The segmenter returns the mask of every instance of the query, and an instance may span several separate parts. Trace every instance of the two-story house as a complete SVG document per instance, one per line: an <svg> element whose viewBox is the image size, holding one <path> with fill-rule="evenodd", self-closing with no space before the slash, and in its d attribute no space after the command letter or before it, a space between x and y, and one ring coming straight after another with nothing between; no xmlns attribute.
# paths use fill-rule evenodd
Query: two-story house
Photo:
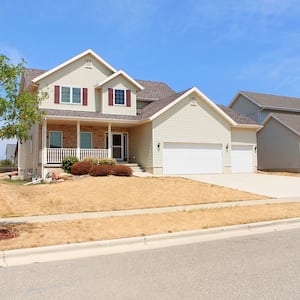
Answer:
<svg viewBox="0 0 300 300"><path fill-rule="evenodd" d="M229 109L215 104L196 88L193 88L177 93L164 83L134 79L122 70L117 70L90 49L47 71L26 68L21 83L22 90L47 92L48 98L41 103L41 109L46 112L42 125L35 125L30 132L30 139L19 145L19 172L25 176L30 172L38 173L44 177L52 168L59 168L64 157L72 155L82 159L86 157L113 158L120 162L135 162L141 165L146 171L161 175L174 174L249 172L256 172L256 132L260 127L256 122Z"/></svg>
<svg viewBox="0 0 300 300"><path fill-rule="evenodd" d="M228 107L251 118L264 126L257 132L258 154L258 169L263 170L285 171L300 172L300 98L282 96L258 93L239 91Z"/></svg>

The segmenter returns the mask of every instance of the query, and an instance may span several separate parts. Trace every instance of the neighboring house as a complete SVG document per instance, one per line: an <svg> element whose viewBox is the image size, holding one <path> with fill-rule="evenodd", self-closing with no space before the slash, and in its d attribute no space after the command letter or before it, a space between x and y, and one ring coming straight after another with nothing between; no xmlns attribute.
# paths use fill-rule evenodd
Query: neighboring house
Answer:
<svg viewBox="0 0 300 300"><path fill-rule="evenodd" d="M239 92L228 106L240 113L244 114L264 126L257 132L258 153L258 169L263 170L286 171L300 172L300 98L287 97L249 92Z"/></svg>
<svg viewBox="0 0 300 300"><path fill-rule="evenodd" d="M256 132L260 127L256 122L229 109L215 104L195 87L181 92L176 93L164 83L134 79L123 71L118 71L91 50L88 50L48 71L25 69L21 85L23 90L48 92L48 98L42 102L41 108L46 114L42 126L35 125L30 132L30 139L19 146L19 172L25 176L30 171L45 175L55 167L60 167L63 158L70 155L76 156L80 159L87 157L112 157L121 162L135 162L142 166L146 171L161 175L174 174L256 172Z"/></svg>
<svg viewBox="0 0 300 300"><path fill-rule="evenodd" d="M15 164L16 162L16 152L17 144L7 144L6 147L6 160L8 160Z"/></svg>

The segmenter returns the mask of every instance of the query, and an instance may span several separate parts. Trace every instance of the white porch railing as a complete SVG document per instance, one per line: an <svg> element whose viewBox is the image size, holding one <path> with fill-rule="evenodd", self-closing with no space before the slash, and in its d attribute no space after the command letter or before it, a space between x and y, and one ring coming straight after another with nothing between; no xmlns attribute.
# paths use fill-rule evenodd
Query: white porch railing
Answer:
<svg viewBox="0 0 300 300"><path fill-rule="evenodd" d="M46 158L47 156L47 161L43 163L48 164L60 164L65 157L70 156L77 156L77 149L75 148L46 148L47 153ZM81 160L85 159L87 157L106 158L108 158L108 149L80 149L78 159Z"/></svg>

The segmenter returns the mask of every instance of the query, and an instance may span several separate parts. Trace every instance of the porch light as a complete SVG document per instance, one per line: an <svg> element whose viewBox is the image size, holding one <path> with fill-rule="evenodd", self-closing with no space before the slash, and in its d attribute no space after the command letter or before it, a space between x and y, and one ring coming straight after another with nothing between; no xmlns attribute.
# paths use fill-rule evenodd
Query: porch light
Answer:
<svg viewBox="0 0 300 300"><path fill-rule="evenodd" d="M229 146L229 144L227 144L226 147L226 152L228 152Z"/></svg>
<svg viewBox="0 0 300 300"><path fill-rule="evenodd" d="M257 150L257 146L255 144L254 149L255 153Z"/></svg>
<svg viewBox="0 0 300 300"><path fill-rule="evenodd" d="M159 152L160 148L160 142L158 142L157 145L157 149Z"/></svg>

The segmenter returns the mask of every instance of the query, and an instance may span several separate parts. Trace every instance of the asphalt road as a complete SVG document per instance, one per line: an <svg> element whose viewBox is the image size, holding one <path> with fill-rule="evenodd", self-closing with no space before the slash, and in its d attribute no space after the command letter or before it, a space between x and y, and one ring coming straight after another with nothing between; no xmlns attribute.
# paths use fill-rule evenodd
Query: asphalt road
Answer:
<svg viewBox="0 0 300 300"><path fill-rule="evenodd" d="M82 259L5 268L0 269L0 299L109 299L231 299L300 299L300 229L284 231L201 243L153 250L94 257Z"/></svg>

